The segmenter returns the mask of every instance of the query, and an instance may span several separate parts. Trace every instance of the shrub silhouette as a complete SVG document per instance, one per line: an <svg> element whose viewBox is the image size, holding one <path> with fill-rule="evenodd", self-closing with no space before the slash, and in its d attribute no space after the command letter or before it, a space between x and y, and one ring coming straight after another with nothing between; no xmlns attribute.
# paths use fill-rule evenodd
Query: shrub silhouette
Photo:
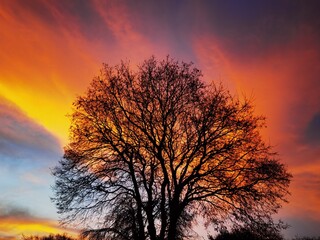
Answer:
<svg viewBox="0 0 320 240"><path fill-rule="evenodd" d="M230 231L231 232L225 231L223 231L220 233L215 237L210 236L209 239L212 240L285 240L282 236L279 231L274 231L274 229L268 229L270 230L264 229L265 230L259 229L255 230L253 229L242 227L244 228L236 228Z"/></svg>
<svg viewBox="0 0 320 240"><path fill-rule="evenodd" d="M66 234L49 234L51 235L43 236L34 235L30 236L24 236L23 234L22 239L23 240L76 240L75 238L71 237Z"/></svg>

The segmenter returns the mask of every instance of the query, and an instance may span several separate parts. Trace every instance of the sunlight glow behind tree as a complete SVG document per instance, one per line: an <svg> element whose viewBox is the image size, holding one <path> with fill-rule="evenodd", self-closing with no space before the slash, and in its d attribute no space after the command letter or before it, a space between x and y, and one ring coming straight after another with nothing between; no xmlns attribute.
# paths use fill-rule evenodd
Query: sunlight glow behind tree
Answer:
<svg viewBox="0 0 320 240"><path fill-rule="evenodd" d="M191 234L193 225L198 216L203 217L207 224L220 227L231 221L235 225L255 226L259 224L268 224L271 228L276 227L271 217L281 206L287 194L291 176L269 146L264 143L260 136L259 130L265 126L264 118L254 115L252 106L249 100L240 101L221 86L203 84L201 71L189 64L177 62L169 58L159 62L153 57L144 62L136 72L131 71L128 64L122 63L115 67L104 65L100 75L93 80L86 94L77 98L73 109L70 142L65 148L65 155L53 172L56 178L55 191L55 202L66 223L74 222L88 229L83 234L94 238L129 239L185 239Z"/></svg>

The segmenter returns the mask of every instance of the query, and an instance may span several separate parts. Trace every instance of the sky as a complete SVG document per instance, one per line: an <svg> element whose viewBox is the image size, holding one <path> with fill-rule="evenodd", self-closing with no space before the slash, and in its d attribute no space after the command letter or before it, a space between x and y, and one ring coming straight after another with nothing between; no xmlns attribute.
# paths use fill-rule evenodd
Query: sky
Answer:
<svg viewBox="0 0 320 240"><path fill-rule="evenodd" d="M169 55L179 61L191 62L203 72L203 80L207 82L220 82L235 95L253 98L256 113L266 116L268 129L263 130L263 137L272 145L282 161L293 175L288 203L283 206L276 218L280 218L292 226L284 232L287 237L299 235L320 236L320 155L320 1L274 0L263 1L249 0L223 0L207 1L175 0L171 1L75 0L0 0L0 235L0 239L13 239L25 234L40 234L68 232L73 235L77 230L69 228L65 229L58 225L59 215L50 199L53 195L51 187L55 183L50 171L63 156L63 147L68 141L68 130L70 123L67 114L72 113L72 103L76 97L84 93L94 76L98 75L103 62L113 66L122 60L127 61L134 67L153 55L159 60Z"/></svg>

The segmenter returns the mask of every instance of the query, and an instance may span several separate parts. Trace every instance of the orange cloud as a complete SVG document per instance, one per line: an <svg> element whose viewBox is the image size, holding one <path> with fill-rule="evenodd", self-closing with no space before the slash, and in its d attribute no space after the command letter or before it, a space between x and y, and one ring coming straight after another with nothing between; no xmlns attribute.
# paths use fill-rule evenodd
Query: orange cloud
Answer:
<svg viewBox="0 0 320 240"><path fill-rule="evenodd" d="M290 134L295 134L305 126L315 112L319 111L318 93L320 89L318 82L318 77L320 73L320 49L317 43L317 39L313 34L302 28L298 35L290 42L285 45L275 46L262 56L238 54L229 51L223 42L219 38L212 36L194 39L194 47L197 57L202 69L204 69L205 78L225 81L227 86L229 85L234 92L240 94L253 95L257 113L267 116L269 129L268 133L272 135L277 144L285 139L295 137ZM294 116L294 120L288 121ZM213 75L216 69L218 72ZM304 114L300 114L302 110Z"/></svg>
<svg viewBox="0 0 320 240"><path fill-rule="evenodd" d="M134 64L139 64L145 59L149 57L153 54L155 54L159 57L164 57L168 51L165 45L156 46L145 37L143 33L139 31L137 21L128 6L124 4L120 1L111 2L103 1L93 1L95 6L96 11L99 13L107 27L110 29L115 40L113 48L117 48L119 50L117 55L123 60L130 60Z"/></svg>
<svg viewBox="0 0 320 240"><path fill-rule="evenodd" d="M301 27L299 33L289 42L285 45L275 45L260 56L230 52L224 43L218 37L210 36L195 39L193 45L202 69L204 69L205 78L224 81L229 89L241 96L241 93L252 94L257 113L267 116L267 129L263 132L264 138L272 144L279 153L282 160L288 166L294 177L291 187L292 196L290 198L290 204L286 205L282 213L287 216L308 216L319 221L320 211L320 193L319 186L320 180L319 173L320 169L319 146L311 145L305 140L305 132L310 122L320 110L319 99L320 87L318 83L320 74L320 49L315 36L307 29ZM211 73L217 69L220 71L215 76Z"/></svg>
<svg viewBox="0 0 320 240"><path fill-rule="evenodd" d="M36 217L32 215L25 209L16 206L8 205L0 205L0 239L8 238L12 239L16 239L21 238L22 234L27 236L30 235L40 235L59 234L66 233L75 236L79 233L76 230L72 229L63 228L55 221L48 219Z"/></svg>
<svg viewBox="0 0 320 240"><path fill-rule="evenodd" d="M100 26L101 32L95 34L81 28L85 23L81 17L78 18L68 12L67 6L72 9L72 3L68 3L64 6L57 3L43 1L30 5L14 1L1 1L0 6L0 23L1 33L0 44L2 48L0 55L0 95L8 99L16 104L27 113L27 115L58 136L62 143L66 143L69 124L66 115L70 110L76 95L83 93L92 79L98 72L101 65L105 60L108 64L117 64L121 60L129 59L134 66L153 54L160 56L166 55L168 51L164 51L150 42L134 26L134 19L127 7L119 2L105 2L97 1L87 3L92 15L102 16L91 23L91 28Z"/></svg>
<svg viewBox="0 0 320 240"><path fill-rule="evenodd" d="M99 68L100 61L98 61L94 54L100 46L93 43L88 43L77 30L72 32L67 30L62 23L63 20L56 10L46 7L47 14L52 14L53 22L49 23L45 21L39 16L21 7L19 1L1 1L0 23L1 33L0 44L2 47L0 54L0 94L15 103L32 118L57 135L62 140L66 140L67 136L68 122L65 116L70 110L72 101L74 100L76 93L82 92Z"/></svg>
<svg viewBox="0 0 320 240"><path fill-rule="evenodd" d="M280 12L274 11L281 5L255 3L248 6L242 4L238 12L237 5L209 3L165 4L155 5L149 3L132 4L122 1L82 1L81 5L73 1L11 1L0 1L0 95L12 102L30 118L45 128L37 127L29 120L13 113L9 108L1 106L3 115L16 119L15 124L38 133L49 131L60 138L62 145L66 144L69 124L65 115L71 111L71 105L77 95L84 92L93 76L97 74L102 63L115 64L127 59L134 65L154 54L160 59L169 53L179 53L178 58L183 56L185 61L194 60L203 71L205 79L221 81L234 93L252 95L257 113L266 115L268 128L264 132L264 137L274 145L284 162L288 164L295 177L291 187L292 191L291 204L286 206L287 212L303 215L305 211L314 216L319 213L317 197L319 193L317 186L319 179L315 174L320 171L319 146L311 146L306 130L311 131L317 129L317 123L310 125L320 111L319 101L320 51L317 29L312 30L312 26L316 26L318 13L314 5L298 3L295 12L283 6ZM15 143L32 142L36 151L40 150L36 146L52 146L51 142L44 142L43 138L29 135L24 138L18 128L12 128L6 121L7 127L1 133L11 137ZM40 180L31 174L26 174L22 176L31 183L36 183ZM302 187L299 182L309 183ZM187 59L194 55L197 59ZM304 25L297 22L305 21Z"/></svg>

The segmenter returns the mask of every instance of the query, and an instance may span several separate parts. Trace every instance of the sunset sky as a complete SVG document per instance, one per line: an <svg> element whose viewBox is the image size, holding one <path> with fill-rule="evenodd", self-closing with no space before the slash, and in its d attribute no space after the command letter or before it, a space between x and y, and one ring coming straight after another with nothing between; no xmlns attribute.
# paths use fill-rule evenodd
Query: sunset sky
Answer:
<svg viewBox="0 0 320 240"><path fill-rule="evenodd" d="M0 0L0 198L0 239L9 239L20 235L54 233L68 231L72 233L73 229L61 229L57 222L59 217L50 199L53 195L51 188L54 180L50 173L63 154L62 148L68 141L69 119L65 116L72 111L72 103L78 95L83 94L94 76L98 74L103 62L113 66L123 60L129 60L133 68L152 55L159 59L170 56L180 61L191 62L204 73L203 79L208 83L212 81L221 82L234 94L251 97L255 104L256 113L266 116L268 128L263 132L263 136L275 149L294 177L290 187L291 195L276 219L281 218L292 226L285 233L288 238L297 235L320 235L320 13L320 1L272 0L259 1L255 0L234 1L222 0L210 1L200 0L146 1L98 0Z"/></svg>

